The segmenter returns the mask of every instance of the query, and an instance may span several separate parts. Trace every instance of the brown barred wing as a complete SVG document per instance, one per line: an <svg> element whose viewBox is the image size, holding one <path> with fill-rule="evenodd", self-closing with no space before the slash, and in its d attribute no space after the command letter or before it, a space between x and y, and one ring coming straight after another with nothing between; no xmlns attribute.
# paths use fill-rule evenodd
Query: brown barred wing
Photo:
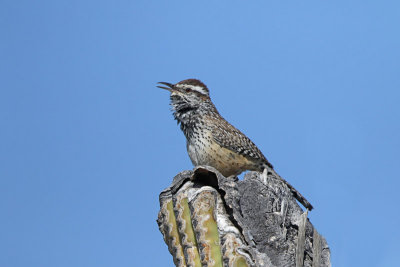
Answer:
<svg viewBox="0 0 400 267"><path fill-rule="evenodd" d="M268 161L262 153L252 141L239 130L237 129L222 118L219 118L216 122L212 124L212 136L215 141L221 146L230 150L236 153L244 156L252 160L259 161L265 164L271 168L274 168Z"/></svg>

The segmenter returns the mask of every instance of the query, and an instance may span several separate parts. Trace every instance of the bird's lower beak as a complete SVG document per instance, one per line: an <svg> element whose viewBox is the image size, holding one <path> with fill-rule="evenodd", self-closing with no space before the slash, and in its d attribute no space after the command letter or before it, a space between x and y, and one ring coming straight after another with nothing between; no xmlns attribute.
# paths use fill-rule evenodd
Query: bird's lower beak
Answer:
<svg viewBox="0 0 400 267"><path fill-rule="evenodd" d="M171 92L172 92L173 88L173 84L165 82L158 82L158 84L162 84L167 86L169 87L159 86L156 87L167 90Z"/></svg>

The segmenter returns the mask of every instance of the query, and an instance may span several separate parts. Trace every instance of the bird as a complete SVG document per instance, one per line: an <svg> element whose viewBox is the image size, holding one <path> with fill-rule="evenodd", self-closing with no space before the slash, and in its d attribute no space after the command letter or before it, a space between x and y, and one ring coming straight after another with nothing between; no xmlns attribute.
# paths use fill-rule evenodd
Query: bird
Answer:
<svg viewBox="0 0 400 267"><path fill-rule="evenodd" d="M226 177L236 176L245 171L257 171L263 173L266 178L269 173L272 173L286 184L296 199L305 207L309 210L313 210L313 206L290 184L276 173L273 166L266 158L257 146L245 135L222 117L211 100L208 87L204 83L197 79L185 79L175 84L164 82L159 82L157 87L170 91L170 103L174 118L180 126L186 138L186 145L188 154L194 166L205 165L213 167Z"/></svg>

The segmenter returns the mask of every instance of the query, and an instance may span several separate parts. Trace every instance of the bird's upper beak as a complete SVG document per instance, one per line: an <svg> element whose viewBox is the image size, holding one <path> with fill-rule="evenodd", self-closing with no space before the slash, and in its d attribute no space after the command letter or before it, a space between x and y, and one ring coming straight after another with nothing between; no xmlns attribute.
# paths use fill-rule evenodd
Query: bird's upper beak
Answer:
<svg viewBox="0 0 400 267"><path fill-rule="evenodd" d="M167 86L169 87L159 86L156 87L160 88L165 89L171 92L172 92L173 88L174 85L170 83L164 82L158 82L158 84L162 84Z"/></svg>

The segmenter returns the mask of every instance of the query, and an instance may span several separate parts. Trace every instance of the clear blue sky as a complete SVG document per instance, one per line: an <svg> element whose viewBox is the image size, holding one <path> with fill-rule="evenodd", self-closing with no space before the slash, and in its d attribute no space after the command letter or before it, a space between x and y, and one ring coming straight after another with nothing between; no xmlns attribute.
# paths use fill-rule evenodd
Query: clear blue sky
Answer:
<svg viewBox="0 0 400 267"><path fill-rule="evenodd" d="M172 260L156 224L159 192L169 185L174 175L183 170L192 168L186 152L184 136L174 122L169 107L169 93L155 87L157 81L177 82L187 78L199 78L209 86L212 98L222 115L254 141L281 174L309 199L316 208L309 214L312 222L330 244L333 266L397 266L400 247L399 215L400 87L400 1L56 1L16 1L2 0L0 7L0 267L155 266L173 266Z"/></svg>

